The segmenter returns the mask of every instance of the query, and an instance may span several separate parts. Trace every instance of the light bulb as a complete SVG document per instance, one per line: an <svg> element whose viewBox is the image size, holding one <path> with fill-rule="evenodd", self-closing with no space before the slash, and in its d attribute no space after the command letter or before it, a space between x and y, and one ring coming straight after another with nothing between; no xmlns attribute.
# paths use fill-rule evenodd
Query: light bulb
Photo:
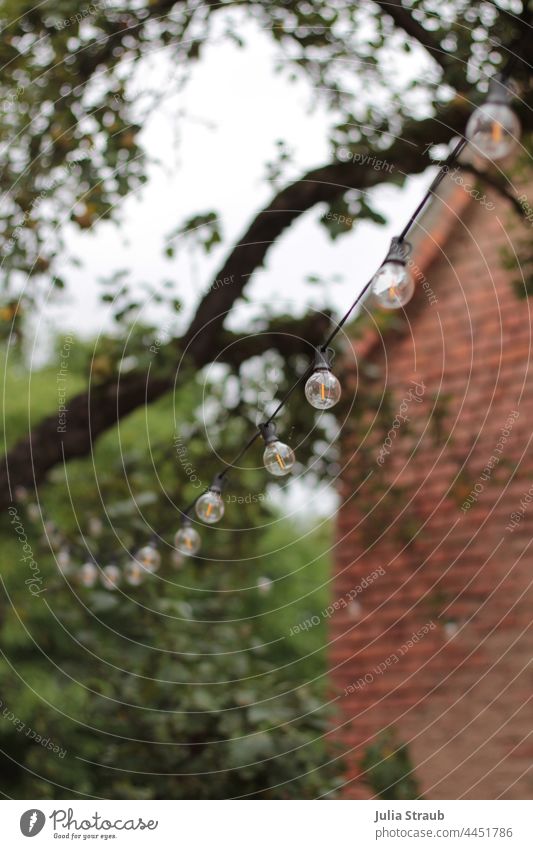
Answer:
<svg viewBox="0 0 533 849"><path fill-rule="evenodd" d="M269 443L266 447L263 456L263 460L265 467L269 473L277 477L285 476L290 473L295 463L295 455L291 448L278 440Z"/></svg>
<svg viewBox="0 0 533 849"><path fill-rule="evenodd" d="M329 409L336 405L340 399L341 393L341 387L338 380L331 370L331 365L335 351L331 348L317 348L315 354L314 371L307 381L305 387L305 394L308 401L314 408L322 410Z"/></svg>
<svg viewBox="0 0 533 849"><path fill-rule="evenodd" d="M340 399L341 393L341 387L339 382L335 375L330 371L326 369L321 369L314 372L307 381L305 387L305 394L308 401L314 408L322 410L329 409L336 405Z"/></svg>
<svg viewBox="0 0 533 849"><path fill-rule="evenodd" d="M149 570L138 562L136 558L127 563L124 569L125 577L126 582L132 586L139 586L143 581L147 571L155 571L153 570Z"/></svg>
<svg viewBox="0 0 533 849"><path fill-rule="evenodd" d="M95 584L98 578L98 569L94 563L90 562L87 562L81 566L79 573L79 580L82 585L87 588L92 588Z"/></svg>
<svg viewBox="0 0 533 849"><path fill-rule="evenodd" d="M373 279L372 288L373 294L379 306L388 309L399 309L406 305L413 296L415 289L415 283L409 271L404 263L396 261L386 261L377 272Z"/></svg>
<svg viewBox="0 0 533 849"><path fill-rule="evenodd" d="M213 524L218 522L224 516L224 503L219 488L210 488L207 492L200 496L196 502L195 507L197 516L203 521L208 524Z"/></svg>
<svg viewBox="0 0 533 849"><path fill-rule="evenodd" d="M134 559L141 567L150 572L155 572L159 569L161 562L161 556L157 549L152 544L148 544L140 549L135 555Z"/></svg>
<svg viewBox="0 0 533 849"><path fill-rule="evenodd" d="M109 590L115 590L120 583L121 573L119 568L115 564L111 564L103 568L101 575L101 582L104 587Z"/></svg>
<svg viewBox="0 0 533 849"><path fill-rule="evenodd" d="M174 541L177 551L186 556L192 556L197 553L201 545L201 539L199 533L190 524L186 524L176 533Z"/></svg>
<svg viewBox="0 0 533 849"><path fill-rule="evenodd" d="M259 424L259 430L266 446L263 456L264 465L268 472L277 477L285 476L290 473L295 463L295 457L294 453L290 447L277 439L276 427L273 421Z"/></svg>
<svg viewBox="0 0 533 849"><path fill-rule="evenodd" d="M496 161L503 159L510 154L518 143L521 129L519 120L513 111L507 104L488 101L473 112L467 124L466 135L476 152L491 160Z"/></svg>

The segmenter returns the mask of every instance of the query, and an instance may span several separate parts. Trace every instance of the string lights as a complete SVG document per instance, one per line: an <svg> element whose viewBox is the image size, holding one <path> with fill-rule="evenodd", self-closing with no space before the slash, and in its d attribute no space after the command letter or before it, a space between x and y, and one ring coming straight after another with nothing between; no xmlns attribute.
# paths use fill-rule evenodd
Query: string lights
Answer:
<svg viewBox="0 0 533 849"><path fill-rule="evenodd" d="M407 266L407 260L412 250L410 243L394 236L387 255L382 265L374 277L372 283L372 290L374 298L379 306L386 309L399 309L404 307L411 299L415 291L415 285L414 280Z"/></svg>
<svg viewBox="0 0 533 849"><path fill-rule="evenodd" d="M329 409L336 405L340 399L341 395L341 388L340 383L331 370L331 364L335 353L333 349L328 347L327 349L317 348L315 354L314 371L308 379L305 386L305 394L308 401L314 408L321 410Z"/></svg>
<svg viewBox="0 0 533 849"><path fill-rule="evenodd" d="M195 503L195 507L196 513L199 519L208 524L214 524L218 522L222 519L225 510L222 496L223 478L218 474L209 488L206 492L199 496Z"/></svg>
<svg viewBox="0 0 533 849"><path fill-rule="evenodd" d="M141 568L149 572L155 572L159 569L161 562L161 556L154 543L150 543L143 547L136 553L132 562Z"/></svg>
<svg viewBox="0 0 533 849"><path fill-rule="evenodd" d="M341 395L340 383L332 371L333 350L331 344L364 296L370 290L376 303L381 307L390 310L402 309L415 293L415 283L407 265L413 248L406 238L424 208L467 144L471 144L476 153L488 160L498 161L508 156L517 145L520 133L520 122L510 107L512 92L508 85L509 76L498 75L491 80L486 102L475 110L469 120L465 132L444 162L400 234L392 239L388 252L382 264L375 274L364 286L340 321L336 324L323 344L315 350L314 362L304 375L298 378L280 401L270 418L260 424L231 463L227 464L214 479L210 487L196 498L189 507L181 511L182 523L174 538L173 565L181 569L185 559L197 555L201 545L200 533L193 527L190 513L194 509L198 518L206 524L216 524L224 515L223 487L229 472L261 436L265 445L263 460L266 470L275 477L287 476L295 465L295 455L290 447L278 439L274 420L302 381L306 378L305 395L311 406L318 410L328 410L337 404ZM134 558L126 565L125 580L132 586L140 585L145 574L157 571L162 560L153 542L138 550ZM101 570L100 579L106 589L115 590L120 583L121 571L112 563ZM95 585L99 571L94 563L88 562L80 568L80 580L82 585L89 588ZM260 590L266 592L268 579L261 578L258 583Z"/></svg>
<svg viewBox="0 0 533 849"><path fill-rule="evenodd" d="M139 586L143 581L145 576L146 568L139 564L135 558L126 564L124 571L124 576L127 583L132 586Z"/></svg>
<svg viewBox="0 0 533 849"><path fill-rule="evenodd" d="M498 75L490 81L488 95L485 103L474 111L467 124L466 135L476 152L488 159L495 161L500 161L512 153L518 142L520 136L521 128L519 120L509 105L512 100L512 93L503 77Z"/></svg>
<svg viewBox="0 0 533 849"><path fill-rule="evenodd" d="M175 536L174 541L177 552L188 557L195 555L199 550L201 546L201 538L199 534L192 525L190 517L186 513L182 520L182 526Z"/></svg>
<svg viewBox="0 0 533 849"><path fill-rule="evenodd" d="M279 477L284 476L290 473L295 463L295 455L291 448L278 439L276 429L274 422L269 422L258 426L266 447L263 456L263 462L267 471L274 476Z"/></svg>

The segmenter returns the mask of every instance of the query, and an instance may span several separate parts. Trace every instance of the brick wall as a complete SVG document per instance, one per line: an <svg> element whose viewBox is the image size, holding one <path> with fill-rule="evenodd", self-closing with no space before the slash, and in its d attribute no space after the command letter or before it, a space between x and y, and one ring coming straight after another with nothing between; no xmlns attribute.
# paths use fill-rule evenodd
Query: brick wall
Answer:
<svg viewBox="0 0 533 849"><path fill-rule="evenodd" d="M359 369L350 367L349 389L364 398L362 383L391 394L391 421L400 410L411 420L396 427L380 469L377 460L386 433L373 424L374 410L368 416L368 429L362 438L346 419L342 441L343 464L334 593L336 599L356 597L356 603L340 604L331 621L330 660L338 709L335 735L348 759L346 797L373 796L361 779L359 763L368 744L390 725L407 745L426 798L531 798L533 794L533 588L533 504L522 500L533 483L533 409L530 301L518 299L509 280L517 274L502 269L501 248L517 242L508 205L491 195L492 210L453 186L422 223L425 231L414 260L427 280L407 309L405 329L366 338L364 351L353 343ZM357 594L352 591L377 570L383 572ZM512 512L525 513L514 529L507 530ZM428 284L437 300L429 301Z"/></svg>

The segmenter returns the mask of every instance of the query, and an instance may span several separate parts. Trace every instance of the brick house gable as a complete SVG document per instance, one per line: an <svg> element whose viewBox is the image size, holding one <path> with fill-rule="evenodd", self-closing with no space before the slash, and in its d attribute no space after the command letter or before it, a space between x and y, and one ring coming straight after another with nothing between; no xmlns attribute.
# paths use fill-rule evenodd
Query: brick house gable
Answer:
<svg viewBox="0 0 533 849"><path fill-rule="evenodd" d="M372 740L392 725L399 739L406 742L425 798L531 798L533 794L533 681L532 566L533 497L515 528L507 529L533 482L531 447L533 410L530 301L518 299L511 282L514 275L502 268L501 247L513 248L517 224L512 222L508 203L493 194L488 207L449 182L421 222L412 263L420 285L406 312L406 327L402 334L371 333L352 347L357 362L374 366L397 414L415 381L425 386L421 399L408 402L409 428L397 427L387 454L379 455L384 435L369 428L364 441L373 458L384 457L380 471L390 491L383 491L377 541L370 543L374 514L365 505L360 456L361 439L347 421L341 439L342 466L333 599L357 599L338 608L330 622L329 656L338 710L334 735L347 755L348 773L344 793L349 799L373 796L361 777L360 761ZM355 393L360 376L351 365L347 388ZM352 590L379 568L383 572L358 593ZM435 414L443 415L442 436L435 438ZM400 486L401 498L390 497Z"/></svg>

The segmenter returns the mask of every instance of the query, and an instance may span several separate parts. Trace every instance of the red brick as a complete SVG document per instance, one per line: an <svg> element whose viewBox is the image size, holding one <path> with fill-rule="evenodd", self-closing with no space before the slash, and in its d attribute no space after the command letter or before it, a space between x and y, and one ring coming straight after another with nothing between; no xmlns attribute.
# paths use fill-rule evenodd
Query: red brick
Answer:
<svg viewBox="0 0 533 849"><path fill-rule="evenodd" d="M359 392L355 403L363 403L364 393L352 358L382 369L382 384L374 380L373 391L391 390L399 405L410 379L425 380L426 394L421 405L410 404L413 434L396 439L384 469L389 484L395 480L405 490L402 505L389 498L388 532L371 547L363 542L369 519L361 514L361 503L372 503L363 486L357 497L351 497L361 485L360 444L348 418L341 439L343 473L339 492L348 500L340 507L333 596L337 599L380 565L387 571L357 598L363 610L355 623L343 609L329 619L333 691L339 695L336 737L349 750L345 798L364 798L371 795L360 779L359 761L368 743L392 723L408 746L426 798L532 798L533 778L527 768L531 755L533 673L526 669L533 651L533 585L531 573L533 502L512 535L504 529L533 481L533 392L533 339L530 302L517 299L511 282L517 275L502 268L500 254L509 237L509 213L499 198L493 197L496 213L466 200L463 192L453 187L450 213L438 218L432 236L418 245L415 259L439 300L431 306L421 288L407 309L407 333L378 337L368 333L362 342L353 342L345 385ZM344 689L387 658L429 620L437 626L372 683L344 697ZM517 408L520 412L493 472L470 510L463 513L460 506L475 486L494 451L508 415ZM443 442L436 444L428 423L436 393L449 396ZM408 547L398 535L407 518L428 522ZM377 453L384 436L372 432L374 411L368 418L365 445ZM449 622L461 629L451 638Z"/></svg>

